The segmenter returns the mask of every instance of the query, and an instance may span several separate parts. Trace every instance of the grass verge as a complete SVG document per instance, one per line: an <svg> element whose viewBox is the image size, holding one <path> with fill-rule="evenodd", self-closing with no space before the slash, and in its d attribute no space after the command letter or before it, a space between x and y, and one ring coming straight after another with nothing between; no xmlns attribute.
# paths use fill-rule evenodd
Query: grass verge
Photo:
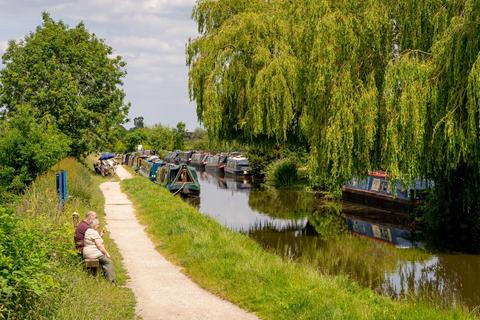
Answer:
<svg viewBox="0 0 480 320"><path fill-rule="evenodd" d="M155 243L158 250L172 261L184 268L184 272L206 289L256 314L263 319L467 319L471 316L460 310L440 310L419 302L397 302L379 295L368 289L362 288L347 277L334 277L321 275L312 267L284 260L274 254L265 251L252 239L223 227L209 217L202 215L195 209L178 198L174 197L166 190L141 177L120 182L122 187L136 206L138 216L141 222L147 226L147 231Z"/></svg>
<svg viewBox="0 0 480 320"><path fill-rule="evenodd" d="M104 238L105 243L114 261L119 286L111 285L101 276L95 278L86 273L83 267L83 260L79 258L74 250L73 237L74 230L72 222L72 213L77 210L82 218L89 209L97 212L100 219L104 221L104 198L99 188L100 183L109 180L99 176L93 175L91 171L74 159L68 158L59 163L46 173L38 178L26 191L24 195L16 205L16 211L19 218L31 230L40 231L45 237L51 247L50 260L50 270L55 284L52 289L38 296L29 306L25 306L21 314L15 314L3 315L8 319L133 319L135 300L131 290L120 285L125 284L126 274L121 262L121 258L117 248L107 234ZM59 211L57 196L55 189L55 173L61 169L67 169L67 175L69 200L63 211Z"/></svg>

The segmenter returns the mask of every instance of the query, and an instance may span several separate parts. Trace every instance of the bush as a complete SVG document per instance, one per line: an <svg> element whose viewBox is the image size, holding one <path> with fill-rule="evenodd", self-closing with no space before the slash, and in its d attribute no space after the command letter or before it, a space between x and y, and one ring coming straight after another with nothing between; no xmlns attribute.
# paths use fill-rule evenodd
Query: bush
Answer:
<svg viewBox="0 0 480 320"><path fill-rule="evenodd" d="M291 159L287 158L274 161L271 165L268 166L267 173L267 182L272 185L276 187L285 187L294 185L299 181L297 166L296 162Z"/></svg>
<svg viewBox="0 0 480 320"><path fill-rule="evenodd" d="M49 274L50 264L48 252L48 245L45 241L45 237L38 231L22 225L21 221L16 218L12 210L0 207L0 312L8 319L16 316L20 318L22 314L26 311L31 303L54 285L53 277Z"/></svg>
<svg viewBox="0 0 480 320"><path fill-rule="evenodd" d="M101 220L103 216L104 199L97 185L105 179L93 175L88 169L73 158L66 158L39 177L29 186L15 204L16 216L9 210L0 211L0 319L40 320L45 319L132 319L134 315L134 300L132 292L128 289L120 286L112 286L102 277L94 278L84 271L82 261L74 250L72 218L72 212L77 210L82 216L89 210L95 210ZM69 199L62 211L58 210L58 196L55 189L55 173L61 169L67 170ZM125 282L126 275L121 263L121 258L115 245L107 235L104 240L114 260L118 283L122 286Z"/></svg>
<svg viewBox="0 0 480 320"><path fill-rule="evenodd" d="M47 170L65 156L68 151L69 140L65 135L59 132L52 118L46 117L38 120L34 117L31 109L27 106L19 106L17 111L6 118L0 125L0 193L4 194L8 192L13 193L19 193L39 175ZM0 195L0 198L7 198L7 196Z"/></svg>

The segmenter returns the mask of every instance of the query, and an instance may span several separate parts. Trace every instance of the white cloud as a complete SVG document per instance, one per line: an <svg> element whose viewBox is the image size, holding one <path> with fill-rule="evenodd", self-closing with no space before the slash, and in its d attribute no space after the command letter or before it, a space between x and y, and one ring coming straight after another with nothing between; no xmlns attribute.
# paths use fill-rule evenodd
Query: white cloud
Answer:
<svg viewBox="0 0 480 320"><path fill-rule="evenodd" d="M2 41L4 40L0 40L0 52L3 52L7 49L8 45L8 41L6 40Z"/></svg>
<svg viewBox="0 0 480 320"><path fill-rule="evenodd" d="M195 0L44 0L0 0L0 22L9 26L8 30L0 28L0 39L17 39L31 31L41 22L41 11L48 11L55 20L61 19L71 26L83 21L89 31L104 39L114 49L114 53L122 56L127 63L127 77L125 81L125 89L128 98L132 103L131 117L142 115L149 116L148 123L165 122L169 125L174 125L179 121L186 121L189 128L196 127L196 113L194 107L187 101L188 91L187 67L185 65L185 44L188 39L197 36L196 26L190 17ZM0 40L0 54L6 47L9 42ZM171 109L178 110L182 110L181 114ZM169 103L158 103L162 101Z"/></svg>
<svg viewBox="0 0 480 320"><path fill-rule="evenodd" d="M140 52L144 50L157 52L168 53L176 52L176 42L163 40L159 38L153 37L124 36L124 37L119 36L115 36L108 40L109 45L115 48L123 48L127 49L131 51L136 50L134 51Z"/></svg>

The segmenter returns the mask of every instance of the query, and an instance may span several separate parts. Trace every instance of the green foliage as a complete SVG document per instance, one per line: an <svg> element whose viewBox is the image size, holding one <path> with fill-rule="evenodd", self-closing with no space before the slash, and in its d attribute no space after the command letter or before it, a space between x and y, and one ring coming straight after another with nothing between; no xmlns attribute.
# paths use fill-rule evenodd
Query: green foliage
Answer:
<svg viewBox="0 0 480 320"><path fill-rule="evenodd" d="M196 128L192 134L191 138L185 141L185 149L190 150L213 150L209 147L210 141L208 136L207 131L201 128Z"/></svg>
<svg viewBox="0 0 480 320"><path fill-rule="evenodd" d="M32 115L31 110L28 106L19 106L16 112L8 115L0 124L0 198L7 192L17 193L23 190L25 186L32 182L38 175L48 169L66 155L69 149L69 139L57 129L55 123L51 117L44 117L39 121Z"/></svg>
<svg viewBox="0 0 480 320"><path fill-rule="evenodd" d="M145 127L131 130L125 133L122 139L123 142L126 147L124 151L129 152L136 151L138 145L142 145L145 150L151 149L158 150L174 150L177 136L176 134L177 132L176 130L160 124L156 124L151 127ZM183 134L182 137L183 140Z"/></svg>
<svg viewBox="0 0 480 320"><path fill-rule="evenodd" d="M263 179L267 174L268 166L274 161L279 158L280 158L280 154L278 152L279 149L274 149L270 150L268 147L264 147L257 145L249 147L247 155L252 174L255 179Z"/></svg>
<svg viewBox="0 0 480 320"><path fill-rule="evenodd" d="M0 283L0 290L10 291L9 296L2 292L0 299L0 319L127 319L132 319L134 315L134 302L133 294L129 289L119 286L112 286L102 277L94 278L84 271L82 262L74 249L73 239L72 212L77 211L82 217L88 210L94 210L103 219L104 198L98 187L103 178L95 176L75 159L67 158L39 177L30 185L16 205L16 219L9 210L0 209L0 279L10 281L7 287L3 286L4 282ZM58 196L55 189L55 173L61 169L67 169L69 199L63 211L58 211ZM104 236L105 243L113 258L120 285L125 283L126 275L121 263L121 257L112 240Z"/></svg>
<svg viewBox="0 0 480 320"><path fill-rule="evenodd" d="M186 126L184 122L178 122L176 126L176 129L174 129L174 144L173 149L183 150L184 148L184 139L186 131Z"/></svg>
<svg viewBox="0 0 480 320"><path fill-rule="evenodd" d="M266 177L268 183L276 187L286 187L295 185L299 180L296 161L291 159L285 158L287 159L280 159L275 161L269 165Z"/></svg>
<svg viewBox="0 0 480 320"><path fill-rule="evenodd" d="M72 29L61 21L55 21L45 12L42 25L19 41L11 41L1 60L5 66L0 72L0 105L8 114L17 112L20 105L27 104L31 106L31 112L40 119L47 115L55 119L58 129L70 138L72 155L83 156L106 145L110 130L124 122L129 106L123 103L125 94L121 88L122 78L126 75L125 64L119 56L111 57L112 49L102 40L87 31L82 22Z"/></svg>
<svg viewBox="0 0 480 320"><path fill-rule="evenodd" d="M149 147L145 145L147 141L147 136L146 131L148 130L141 129L137 129L129 132L125 135L125 138L126 152L130 152L137 151L137 149L138 145L142 145L146 150Z"/></svg>
<svg viewBox="0 0 480 320"><path fill-rule="evenodd" d="M311 225L313 225L320 238L324 239L342 235L346 233L346 228L345 219L342 215L342 207L340 203L334 202L326 202L319 207L314 213L310 215L308 220Z"/></svg>
<svg viewBox="0 0 480 320"><path fill-rule="evenodd" d="M442 208L431 202L436 212L428 222L432 226L466 216L480 217L479 181L480 169L480 34L479 28L480 4L478 0L374 1L361 0L293 1L222 1L205 0L197 2L193 16L202 34L188 43L186 55L189 68L190 98L196 102L198 118L212 136L222 139L242 139L252 144L262 143L274 151L276 143L287 144L296 139L306 140L309 153L308 170L312 185L335 191L354 176L365 176L369 170L384 169L392 179L410 183L419 178L429 179L444 187L438 189L437 199L464 199L464 203L441 201ZM466 175L459 178L469 187L448 189L459 173ZM452 219L443 219L446 210Z"/></svg>
<svg viewBox="0 0 480 320"><path fill-rule="evenodd" d="M29 304L47 291L55 286L51 273L49 261L49 239L44 237L40 230L30 229L24 226L14 215L13 211L5 208L0 207L0 314L0 318L13 318L15 314L21 314L28 308Z"/></svg>

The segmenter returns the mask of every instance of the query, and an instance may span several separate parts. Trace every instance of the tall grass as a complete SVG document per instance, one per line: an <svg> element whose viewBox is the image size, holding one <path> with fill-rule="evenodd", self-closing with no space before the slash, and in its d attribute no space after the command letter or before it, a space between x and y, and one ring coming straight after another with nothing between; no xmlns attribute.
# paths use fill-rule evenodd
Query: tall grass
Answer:
<svg viewBox="0 0 480 320"><path fill-rule="evenodd" d="M117 274L119 286L113 286L101 277L93 278L83 268L83 260L74 252L72 214L75 210L80 213L81 217L89 210L95 210L102 221L104 217L104 199L99 188L99 183L105 180L92 174L86 167L73 158L66 158L49 171L37 179L26 191L24 195L16 205L16 211L18 216L29 229L41 233L51 247L50 254L50 268L54 283L52 289L40 295L23 308L21 313L13 314L1 314L0 318L17 319L132 319L134 315L134 298L131 290L121 286L125 284L126 276L117 247L108 236L104 237L106 245L113 258ZM61 169L67 169L68 192L69 196L67 204L63 210L59 210L58 199L55 189L55 172Z"/></svg>
<svg viewBox="0 0 480 320"><path fill-rule="evenodd" d="M185 272L203 287L253 312L265 319L467 319L469 315L460 310L442 310L417 302L396 302L387 297L381 296L369 289L362 288L347 277L322 276L315 268L303 264L287 261L272 253L265 251L252 239L223 227L209 217L202 215L195 209L172 195L167 191L145 179L138 177L122 182L122 187L135 204L138 216L157 245L158 249L170 259L183 267Z"/></svg>

